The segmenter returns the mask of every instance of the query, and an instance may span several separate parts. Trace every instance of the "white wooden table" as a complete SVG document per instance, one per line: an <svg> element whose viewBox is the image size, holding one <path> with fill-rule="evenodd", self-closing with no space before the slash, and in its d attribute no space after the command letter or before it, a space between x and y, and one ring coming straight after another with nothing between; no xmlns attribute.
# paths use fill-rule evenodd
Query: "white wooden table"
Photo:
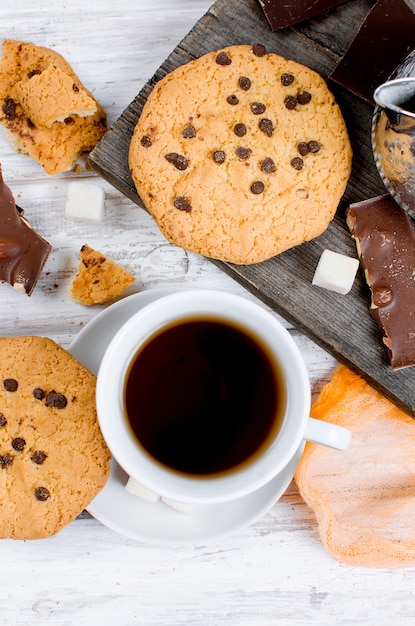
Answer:
<svg viewBox="0 0 415 626"><path fill-rule="evenodd" d="M263 626L267 625L346 624L386 626L415 623L415 569L383 570L343 567L325 551L319 540L315 519L292 483L282 498L258 522L216 543L176 548L153 546L127 539L84 514L51 539L29 542L1 541L0 625L58 624L143 625ZM86 242L127 266L138 278L130 293L161 287L199 286L226 289L253 299L245 290L208 261L167 244L148 215L87 169L50 178L31 159L15 153L1 134L0 139L0 159L6 181L33 227L53 245L53 252L31 299L17 293L7 284L0 284L0 314L2 335L27 334L47 335L67 348L82 327L104 307L87 308L71 302L67 290L73 278L81 245ZM86 86L94 93L107 112L109 124L113 123L164 59L211 4L210 0L43 0L2 0L0 7L0 36L49 46L65 56ZM81 177L103 185L106 193L106 217L97 227L68 221L64 216L67 182ZM315 396L336 366L335 360L294 329L290 329L304 355Z"/></svg>

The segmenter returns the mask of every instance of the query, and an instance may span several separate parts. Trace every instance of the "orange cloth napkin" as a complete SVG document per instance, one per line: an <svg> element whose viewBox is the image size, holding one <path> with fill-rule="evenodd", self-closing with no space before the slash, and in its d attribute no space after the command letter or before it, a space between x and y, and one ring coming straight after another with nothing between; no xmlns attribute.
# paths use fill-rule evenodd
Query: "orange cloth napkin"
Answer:
<svg viewBox="0 0 415 626"><path fill-rule="evenodd" d="M307 443L295 475L300 494L316 515L321 540L330 553L342 563L368 567L399 567L415 565L415 421L342 364L336 370L330 382L324 386L312 409L312 416L345 426L352 430L352 440L348 451L339 451L311 443Z"/></svg>

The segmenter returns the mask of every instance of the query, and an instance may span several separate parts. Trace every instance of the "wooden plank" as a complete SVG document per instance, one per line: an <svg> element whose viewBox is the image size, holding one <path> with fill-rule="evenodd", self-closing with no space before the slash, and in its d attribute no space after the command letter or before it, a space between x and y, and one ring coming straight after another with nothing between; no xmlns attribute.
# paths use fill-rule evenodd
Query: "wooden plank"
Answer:
<svg viewBox="0 0 415 626"><path fill-rule="evenodd" d="M241 266L212 261L222 269L333 355L366 378L370 383L410 414L415 416L415 368L409 368L394 372L390 367L379 329L369 314L370 293L361 272L358 276L351 292L344 296L312 286L311 282L319 257L325 248L356 256L356 249L344 220L345 209L350 203L384 193L384 188L374 164L370 139L372 107L333 83L331 87L341 108L347 124L354 153L353 172L335 218L325 233L318 238L260 264ZM132 181L128 167L128 152L131 136L145 102L155 83L174 68L212 50L228 45L261 42L270 50L309 66L326 78L348 46L373 4L373 0L353 0L295 28L288 28L276 33L271 32L261 8L255 0L218 0L160 67L90 155L91 164L103 177L138 205L143 206Z"/></svg>

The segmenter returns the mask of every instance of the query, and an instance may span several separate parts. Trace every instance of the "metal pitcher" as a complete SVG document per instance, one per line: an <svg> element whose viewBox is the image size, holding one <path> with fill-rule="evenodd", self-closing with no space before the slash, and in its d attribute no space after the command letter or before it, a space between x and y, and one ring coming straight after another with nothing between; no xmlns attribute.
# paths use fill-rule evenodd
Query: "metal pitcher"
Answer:
<svg viewBox="0 0 415 626"><path fill-rule="evenodd" d="M384 184L399 205L415 219L415 49L396 70L388 81L378 87L373 94L376 106L373 116L372 131L372 144L375 161Z"/></svg>

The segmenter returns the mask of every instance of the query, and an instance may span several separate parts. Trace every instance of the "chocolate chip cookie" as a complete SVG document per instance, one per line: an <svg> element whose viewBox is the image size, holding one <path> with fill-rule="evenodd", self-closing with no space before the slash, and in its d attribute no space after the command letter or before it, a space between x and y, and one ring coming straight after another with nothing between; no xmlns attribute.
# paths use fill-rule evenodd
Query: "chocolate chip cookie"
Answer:
<svg viewBox="0 0 415 626"><path fill-rule="evenodd" d="M0 336L0 538L35 539L47 537L56 533L77 516L90 502L106 483L109 472L110 454L99 429L95 406L95 377L63 348L48 338L23 336L10 338Z"/></svg>
<svg viewBox="0 0 415 626"><path fill-rule="evenodd" d="M2 57L0 61L0 123L6 127L8 138L17 150L36 159L48 174L54 174L66 171L72 167L82 152L90 151L106 131L106 115L97 101L83 85L71 67L61 55L48 48L18 41L4 40L2 48Z"/></svg>
<svg viewBox="0 0 415 626"><path fill-rule="evenodd" d="M134 131L129 152L129 164L137 191L167 239L184 248L206 256L238 264L260 262L322 234L332 220L350 175L352 154L346 127L340 110L323 79L309 68L266 51L262 44L232 46L205 55L171 72L156 84L145 105Z"/></svg>

